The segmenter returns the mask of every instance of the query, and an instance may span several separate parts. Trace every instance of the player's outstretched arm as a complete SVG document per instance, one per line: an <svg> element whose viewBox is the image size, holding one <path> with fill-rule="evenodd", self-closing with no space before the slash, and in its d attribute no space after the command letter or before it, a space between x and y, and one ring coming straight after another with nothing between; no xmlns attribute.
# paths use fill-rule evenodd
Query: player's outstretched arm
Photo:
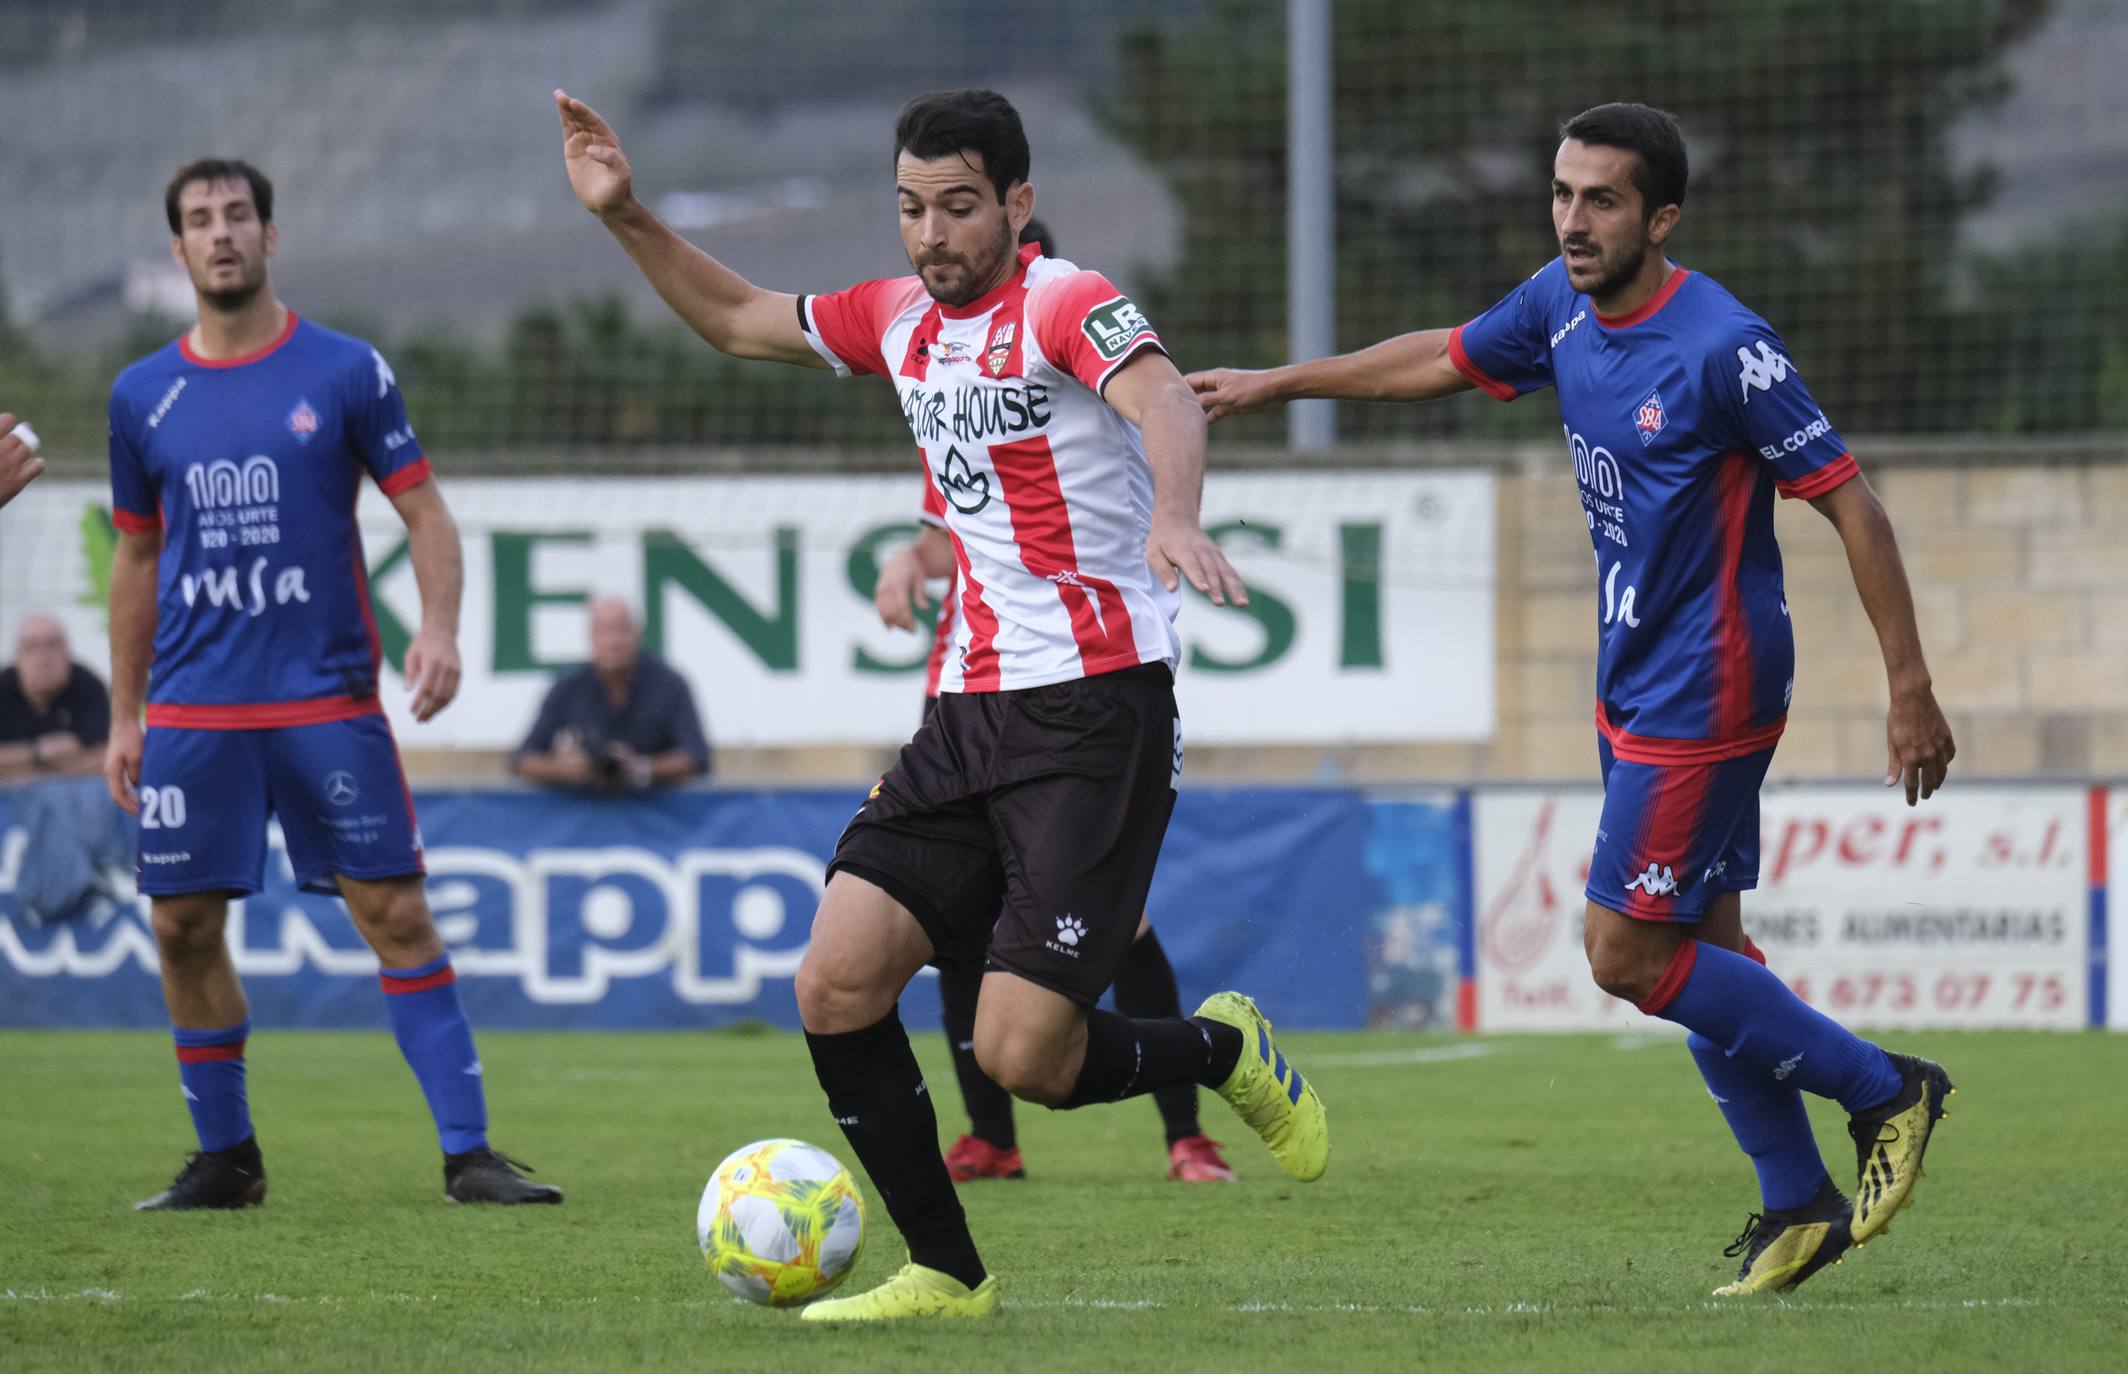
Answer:
<svg viewBox="0 0 2128 1374"><path fill-rule="evenodd" d="M411 698L410 709L417 722L427 722L452 702L460 686L462 667L457 641L463 585L463 558L459 531L435 481L428 478L390 498L408 530L408 549L422 605L421 625L406 653L403 676Z"/></svg>
<svg viewBox="0 0 2128 1374"><path fill-rule="evenodd" d="M4 506L45 468L44 460L36 456L35 449L18 430L16 416L0 412L0 506Z"/></svg>
<svg viewBox="0 0 2128 1374"><path fill-rule="evenodd" d="M1154 481L1154 506L1146 552L1149 565L1169 591L1179 587L1179 573L1216 605L1249 603L1242 579L1201 525L1201 506L1207 422L1187 384L1164 353L1145 348L1111 377L1103 398L1126 419L1139 426Z"/></svg>
<svg viewBox="0 0 2128 1374"><path fill-rule="evenodd" d="M1444 397L1473 386L1456 368L1449 355L1449 329L1435 329L1400 335L1353 353L1263 370L1217 369L1189 374L1187 380L1210 422L1230 415L1250 413L1302 399L1342 399L1393 402L1412 402Z"/></svg>
<svg viewBox="0 0 2128 1374"><path fill-rule="evenodd" d="M1948 723L1936 701L1920 641L1910 587L1888 515L1867 480L1858 475L1812 500L1812 505L1832 523L1842 539L1860 599L1879 638L1890 686L1886 788L1903 784L1909 805L1941 788L1956 749Z"/></svg>
<svg viewBox="0 0 2128 1374"><path fill-rule="evenodd" d="M146 533L118 532L109 581L110 676L111 728L105 751L104 774L111 796L126 812L138 814L137 792L144 741L144 705L157 621L157 580L164 533L158 528Z"/></svg>
<svg viewBox="0 0 2128 1374"><path fill-rule="evenodd" d="M671 310L710 344L730 356L821 368L829 366L804 339L794 295L763 290L702 252L653 215L634 195L631 169L614 132L592 108L558 90L554 92L564 138L564 160L573 191L625 249Z"/></svg>

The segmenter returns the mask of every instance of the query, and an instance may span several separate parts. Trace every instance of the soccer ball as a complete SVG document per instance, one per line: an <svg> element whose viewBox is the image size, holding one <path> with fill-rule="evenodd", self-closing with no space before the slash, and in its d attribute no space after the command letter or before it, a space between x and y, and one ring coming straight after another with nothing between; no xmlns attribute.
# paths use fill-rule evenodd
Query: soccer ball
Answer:
<svg viewBox="0 0 2128 1374"><path fill-rule="evenodd" d="M832 1290L850 1271L862 1246L865 1216L864 1198L848 1172L832 1154L795 1139L768 1139L743 1146L722 1161L707 1184L697 1212L698 1239L708 1266L726 1286L748 1301L779 1307L801 1303Z"/></svg>

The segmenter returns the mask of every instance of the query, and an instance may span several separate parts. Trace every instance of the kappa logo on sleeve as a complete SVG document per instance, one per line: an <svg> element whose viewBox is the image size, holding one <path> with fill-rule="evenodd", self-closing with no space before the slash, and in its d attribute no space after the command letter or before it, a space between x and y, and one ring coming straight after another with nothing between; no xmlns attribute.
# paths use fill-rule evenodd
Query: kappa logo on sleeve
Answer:
<svg viewBox="0 0 2128 1374"><path fill-rule="evenodd" d="M1128 297L1119 296L1091 310L1083 321L1082 330L1101 357L1110 362L1122 357L1131 344L1143 335L1153 332L1151 323Z"/></svg>
<svg viewBox="0 0 2128 1374"><path fill-rule="evenodd" d="M1740 366L1739 379L1744 403L1748 405L1753 389L1770 392L1775 383L1785 382L1794 366L1789 358L1775 350L1766 342L1762 340L1756 344L1756 352L1749 348L1740 346L1736 351Z"/></svg>

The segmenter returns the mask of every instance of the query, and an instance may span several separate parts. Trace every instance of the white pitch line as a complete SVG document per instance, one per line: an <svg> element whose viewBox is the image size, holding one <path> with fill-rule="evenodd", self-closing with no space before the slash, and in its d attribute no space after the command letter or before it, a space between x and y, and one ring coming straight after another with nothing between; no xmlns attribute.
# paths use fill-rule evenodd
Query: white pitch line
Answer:
<svg viewBox="0 0 2128 1374"><path fill-rule="evenodd" d="M1495 1045L1482 1041L1437 1047L1344 1053L1310 1054L1304 1057L1307 1068L1330 1067L1385 1067L1459 1061L1481 1057L1494 1053Z"/></svg>

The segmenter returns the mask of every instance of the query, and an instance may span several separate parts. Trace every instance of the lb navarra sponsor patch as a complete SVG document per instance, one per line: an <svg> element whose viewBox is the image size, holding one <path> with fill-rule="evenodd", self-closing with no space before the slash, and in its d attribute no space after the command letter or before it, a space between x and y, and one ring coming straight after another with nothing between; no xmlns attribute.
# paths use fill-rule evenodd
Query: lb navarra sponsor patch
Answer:
<svg viewBox="0 0 2128 1374"><path fill-rule="evenodd" d="M1111 361L1120 358L1133 342L1143 335L1152 332L1151 323L1128 297L1119 296L1096 307L1085 318L1081 329L1103 359Z"/></svg>

